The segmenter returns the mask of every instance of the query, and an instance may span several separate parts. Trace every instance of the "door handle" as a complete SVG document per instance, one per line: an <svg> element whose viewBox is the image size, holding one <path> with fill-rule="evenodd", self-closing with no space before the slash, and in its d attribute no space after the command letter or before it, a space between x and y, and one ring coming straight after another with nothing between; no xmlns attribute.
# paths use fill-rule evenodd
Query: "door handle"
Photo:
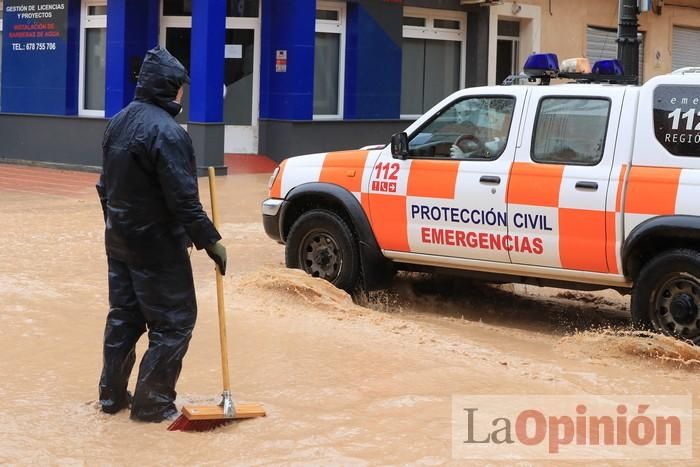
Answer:
<svg viewBox="0 0 700 467"><path fill-rule="evenodd" d="M492 184L496 185L500 184L501 180L499 176L481 176L480 181L480 183L487 184Z"/></svg>
<svg viewBox="0 0 700 467"><path fill-rule="evenodd" d="M580 190L591 191L597 191L598 189L598 184L597 182L585 181L580 181L576 183L575 188Z"/></svg>

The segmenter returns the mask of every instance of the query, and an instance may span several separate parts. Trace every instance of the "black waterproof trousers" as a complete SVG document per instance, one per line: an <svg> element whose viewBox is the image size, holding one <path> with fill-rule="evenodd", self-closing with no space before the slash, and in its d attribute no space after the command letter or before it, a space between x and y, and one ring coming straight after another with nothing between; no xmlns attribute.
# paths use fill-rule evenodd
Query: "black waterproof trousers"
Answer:
<svg viewBox="0 0 700 467"><path fill-rule="evenodd" d="M106 322L103 353L103 368L99 385L100 401L103 412L115 413L129 405L127 385L135 360L135 346L141 335L148 329L149 346L141 361L131 409L131 418L144 421L161 421L176 413L174 402L176 396L175 387L195 324L197 311L194 285L190 261L188 257L176 263L154 266L139 266L131 265L108 257L109 303L110 307Z"/></svg>

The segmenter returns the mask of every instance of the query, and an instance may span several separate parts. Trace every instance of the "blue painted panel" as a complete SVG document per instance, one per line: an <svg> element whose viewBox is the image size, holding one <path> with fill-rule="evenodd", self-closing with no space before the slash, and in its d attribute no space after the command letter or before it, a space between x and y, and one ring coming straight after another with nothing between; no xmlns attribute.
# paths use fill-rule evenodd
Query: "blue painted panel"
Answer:
<svg viewBox="0 0 700 467"><path fill-rule="evenodd" d="M314 46L315 38L315 0L262 0L261 75L260 117L268 119L312 120L313 108ZM287 72L276 72L276 50L287 50Z"/></svg>
<svg viewBox="0 0 700 467"><path fill-rule="evenodd" d="M192 19L190 109L189 117L190 121L200 123L223 123L223 98L224 68L226 0L201 0L193 2Z"/></svg>
<svg viewBox="0 0 700 467"><path fill-rule="evenodd" d="M379 4L375 2L362 1L348 4L348 15L346 47L345 106L345 119L393 119L400 117L402 52L401 40L402 8L400 4Z"/></svg>
<svg viewBox="0 0 700 467"><path fill-rule="evenodd" d="M147 50L157 45L158 40L159 0L109 0L108 5L107 52L106 58L105 111L106 116L110 117L117 113L133 99L135 88L134 69L141 61Z"/></svg>
<svg viewBox="0 0 700 467"><path fill-rule="evenodd" d="M72 115L77 113L80 0L58 0L51 3L57 8L48 10L39 7L48 3L40 0L6 0L4 4L3 33L2 112L59 115Z"/></svg>

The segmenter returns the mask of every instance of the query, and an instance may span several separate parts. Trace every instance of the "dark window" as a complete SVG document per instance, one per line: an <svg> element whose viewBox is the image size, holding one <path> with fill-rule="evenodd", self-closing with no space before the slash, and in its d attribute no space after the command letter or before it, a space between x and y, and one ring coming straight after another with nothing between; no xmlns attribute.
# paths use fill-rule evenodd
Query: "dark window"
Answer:
<svg viewBox="0 0 700 467"><path fill-rule="evenodd" d="M339 11L335 10L316 10L316 20L338 21L339 19Z"/></svg>
<svg viewBox="0 0 700 467"><path fill-rule="evenodd" d="M497 39L496 58L496 83L501 84L507 78L518 73L519 67L518 61L519 57L519 41L510 39Z"/></svg>
<svg viewBox="0 0 700 467"><path fill-rule="evenodd" d="M417 17L403 17L403 24L404 26L425 27L426 22L425 18Z"/></svg>
<svg viewBox="0 0 700 467"><path fill-rule="evenodd" d="M487 96L485 97L470 97L454 102L444 109L411 138L409 145L409 156L416 157L449 158L463 160L495 160L504 152L507 143L516 99L509 96Z"/></svg>
<svg viewBox="0 0 700 467"><path fill-rule="evenodd" d="M401 115L420 115L452 93L458 90L460 86L461 42L451 41L404 38L402 49Z"/></svg>
<svg viewBox="0 0 700 467"><path fill-rule="evenodd" d="M315 39L314 84L314 90L313 111L314 115L337 115L339 112L340 40L341 38L340 34L316 32Z"/></svg>
<svg viewBox="0 0 700 467"><path fill-rule="evenodd" d="M163 16L192 16L192 0L163 0Z"/></svg>
<svg viewBox="0 0 700 467"><path fill-rule="evenodd" d="M105 61L106 49L106 28L85 28L84 96L84 108L87 110L104 110L105 106L105 76L106 65Z"/></svg>
<svg viewBox="0 0 700 467"><path fill-rule="evenodd" d="M459 30L460 28L460 22L456 20L451 20L435 19L434 22L434 27L437 28L444 29Z"/></svg>
<svg viewBox="0 0 700 467"><path fill-rule="evenodd" d="M88 10L87 14L90 16L101 15L106 15L107 13L107 7L98 5L99 6L88 6Z"/></svg>
<svg viewBox="0 0 700 467"><path fill-rule="evenodd" d="M229 17L258 17L260 0L227 0L226 9L226 15ZM163 16L192 16L192 6L193 0L163 0Z"/></svg>
<svg viewBox="0 0 700 467"><path fill-rule="evenodd" d="M602 98L572 97L557 98L544 98L540 102L533 141L532 159L537 162L546 163L580 165L596 165L602 160L610 110L610 101Z"/></svg>
<svg viewBox="0 0 700 467"><path fill-rule="evenodd" d="M258 17L259 13L259 6L260 0L227 0L227 17Z"/></svg>
<svg viewBox="0 0 700 467"><path fill-rule="evenodd" d="M170 53L182 63L189 72L190 69L191 45L191 28L178 28L170 27L166 29L166 47ZM181 103L183 108L182 112L175 119L181 123L187 123L189 112L189 103L190 85L183 85L183 95Z"/></svg>
<svg viewBox="0 0 700 467"><path fill-rule="evenodd" d="M654 119L655 135L660 144L673 155L682 156L700 157L700 86L661 85L654 90Z"/></svg>
<svg viewBox="0 0 700 467"><path fill-rule="evenodd" d="M501 84L509 76L517 74L520 68L519 57L520 49L519 45L520 29L520 23L517 21L512 21L498 20L498 37L496 47L496 83Z"/></svg>
<svg viewBox="0 0 700 467"><path fill-rule="evenodd" d="M520 34L520 23L517 21L512 21L498 20L498 36L506 36L519 38Z"/></svg>

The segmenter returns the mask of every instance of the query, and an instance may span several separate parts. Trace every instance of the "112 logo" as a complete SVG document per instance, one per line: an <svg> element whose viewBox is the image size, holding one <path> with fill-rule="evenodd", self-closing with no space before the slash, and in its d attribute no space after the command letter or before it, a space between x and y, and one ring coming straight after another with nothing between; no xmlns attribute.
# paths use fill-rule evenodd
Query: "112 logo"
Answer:
<svg viewBox="0 0 700 467"><path fill-rule="evenodd" d="M398 174L400 170L400 165L397 163L381 162L375 166L373 173L376 179L371 182L371 190L380 192L393 193L397 192L397 186Z"/></svg>

